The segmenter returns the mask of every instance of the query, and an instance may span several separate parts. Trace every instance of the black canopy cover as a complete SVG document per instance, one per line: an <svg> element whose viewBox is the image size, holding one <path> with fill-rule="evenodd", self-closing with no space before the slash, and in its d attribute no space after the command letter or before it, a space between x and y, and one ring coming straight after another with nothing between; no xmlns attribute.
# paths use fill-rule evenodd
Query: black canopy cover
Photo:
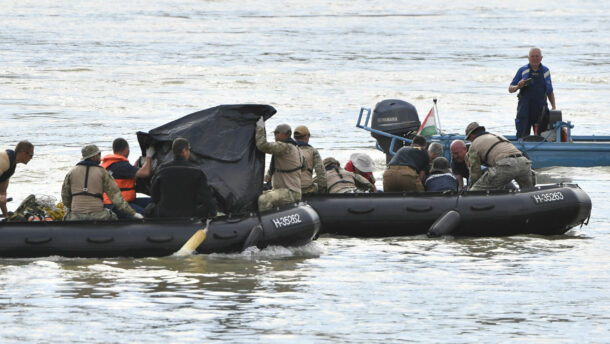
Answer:
<svg viewBox="0 0 610 344"><path fill-rule="evenodd" d="M276 109L269 105L245 104L237 105L222 105L190 114L151 130L147 133L138 131L137 136L143 155L150 144L155 147L156 152L153 158L153 174L160 164L173 159L171 144L174 139L180 137L188 139L191 145L191 160L200 166L206 174L209 184L215 191L219 210L229 214L240 214L257 211L257 198L262 192L265 162L265 154L257 150L255 143L255 123L261 116L266 120L276 113ZM137 191L149 194L150 178L137 181Z"/></svg>

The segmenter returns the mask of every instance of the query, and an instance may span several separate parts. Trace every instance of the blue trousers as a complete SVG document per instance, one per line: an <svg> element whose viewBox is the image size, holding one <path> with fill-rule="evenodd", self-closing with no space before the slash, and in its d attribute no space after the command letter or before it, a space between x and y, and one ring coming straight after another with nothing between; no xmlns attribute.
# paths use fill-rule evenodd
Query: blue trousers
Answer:
<svg viewBox="0 0 610 344"><path fill-rule="evenodd" d="M132 209L138 213L144 215L144 208L152 201L150 197L140 197L142 198L137 198L133 201L128 203ZM128 219L132 217L120 211L115 206L111 204L112 205L104 205L105 208L111 209L116 213L119 219Z"/></svg>

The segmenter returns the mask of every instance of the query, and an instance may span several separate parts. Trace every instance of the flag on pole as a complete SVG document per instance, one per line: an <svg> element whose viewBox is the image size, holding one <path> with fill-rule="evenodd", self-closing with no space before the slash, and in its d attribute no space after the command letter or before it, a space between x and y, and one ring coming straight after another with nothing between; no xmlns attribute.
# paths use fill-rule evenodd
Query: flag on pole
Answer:
<svg viewBox="0 0 610 344"><path fill-rule="evenodd" d="M420 136L428 137L439 133L436 122L435 110L433 106L422 123L420 127L417 132L417 135L422 135Z"/></svg>

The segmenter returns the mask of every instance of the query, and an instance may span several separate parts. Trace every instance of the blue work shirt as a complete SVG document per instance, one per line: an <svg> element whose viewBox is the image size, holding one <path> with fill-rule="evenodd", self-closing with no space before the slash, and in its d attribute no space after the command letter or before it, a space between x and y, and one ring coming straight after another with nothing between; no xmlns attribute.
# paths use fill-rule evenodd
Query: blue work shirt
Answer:
<svg viewBox="0 0 610 344"><path fill-rule="evenodd" d="M553 88L551 80L550 71L547 67L541 64L537 71L533 71L529 64L521 67L517 72L510 85L517 85L521 79L525 79L532 78L532 82L527 86L521 88L518 96L519 98L517 113L517 118L529 118L533 120L538 118L541 114L542 108L546 106L547 95L553 92Z"/></svg>
<svg viewBox="0 0 610 344"><path fill-rule="evenodd" d="M457 191L458 183L456 177L452 173L432 172L427 178L424 185L426 191L434 192L453 191Z"/></svg>

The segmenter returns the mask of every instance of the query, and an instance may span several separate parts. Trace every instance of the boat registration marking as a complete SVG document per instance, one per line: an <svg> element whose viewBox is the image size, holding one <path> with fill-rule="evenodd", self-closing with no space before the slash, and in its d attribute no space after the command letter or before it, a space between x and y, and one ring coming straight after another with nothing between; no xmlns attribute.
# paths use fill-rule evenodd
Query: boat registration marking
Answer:
<svg viewBox="0 0 610 344"><path fill-rule="evenodd" d="M533 195L531 196L536 204L540 204L554 202L562 201L564 200L564 196L562 192L558 191L554 192L550 192Z"/></svg>
<svg viewBox="0 0 610 344"><path fill-rule="evenodd" d="M302 221L299 214L297 213L273 219L272 220L272 221L276 229L280 229L281 228L286 227L300 223L302 223Z"/></svg>

